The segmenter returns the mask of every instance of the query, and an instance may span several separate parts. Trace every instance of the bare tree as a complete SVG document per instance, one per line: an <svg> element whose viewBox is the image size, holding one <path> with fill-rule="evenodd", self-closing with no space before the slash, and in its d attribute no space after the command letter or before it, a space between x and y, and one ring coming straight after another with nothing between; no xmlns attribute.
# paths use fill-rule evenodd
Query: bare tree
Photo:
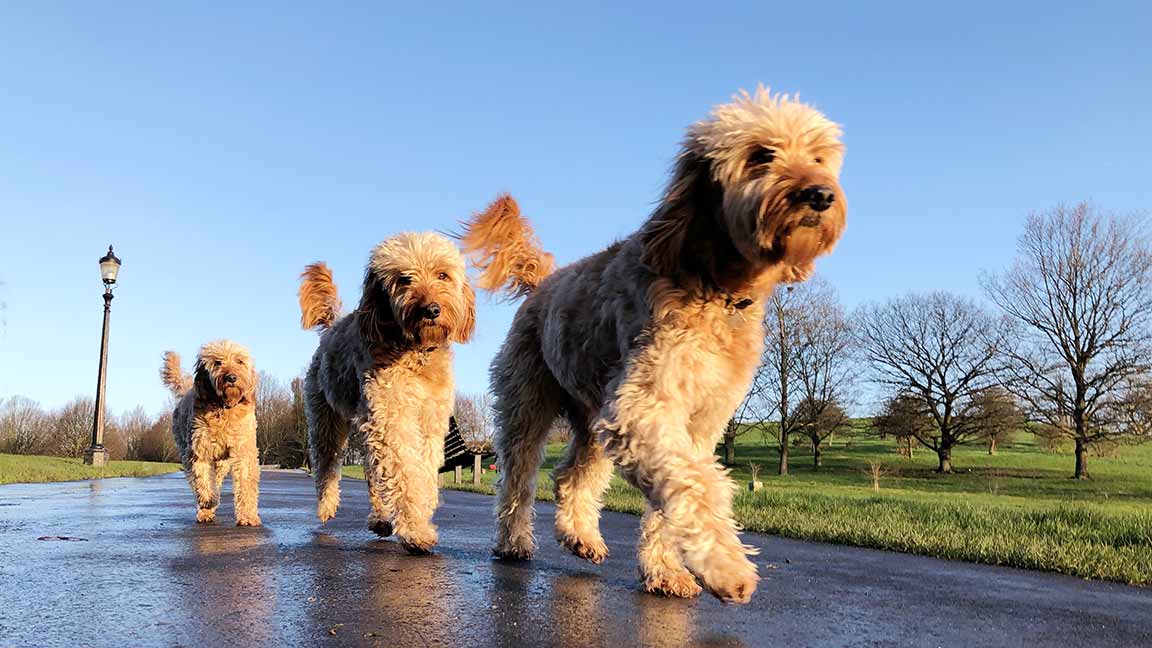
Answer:
<svg viewBox="0 0 1152 648"><path fill-rule="evenodd" d="M977 427L977 436L987 443L989 455L995 455L998 446L1008 440L1012 434L1022 429L1027 421L1015 398L1001 386L993 386L976 395L972 400L968 415L975 419L972 423Z"/></svg>
<svg viewBox="0 0 1152 648"><path fill-rule="evenodd" d="M492 440L495 429L492 396L488 391L481 394L467 394L457 393L453 415L455 419L461 436L470 451L479 453L490 451Z"/></svg>
<svg viewBox="0 0 1152 648"><path fill-rule="evenodd" d="M279 463L279 459L286 444L291 442L295 435L294 403L292 393L274 376L261 370L256 393L257 442L261 464Z"/></svg>
<svg viewBox="0 0 1152 648"><path fill-rule="evenodd" d="M291 432L290 437L286 444L286 449L281 458L281 466L294 468L307 465L309 463L307 422L304 404L304 376L296 376L290 383L290 390L292 397Z"/></svg>
<svg viewBox="0 0 1152 648"><path fill-rule="evenodd" d="M770 300L766 316L766 340L763 364L752 387L763 409L776 413L776 439L780 456L779 474L788 475L788 451L793 433L803 432L814 441L814 450L818 455L820 442L841 425L826 429L832 407L847 405L856 374L851 353L853 339L850 328L835 290L824 280L817 278L804 283L777 289Z"/></svg>
<svg viewBox="0 0 1152 648"><path fill-rule="evenodd" d="M123 414L120 418L119 426L124 445L124 457L129 460L141 460L141 452L145 437L154 422L152 418L141 405Z"/></svg>
<svg viewBox="0 0 1152 648"><path fill-rule="evenodd" d="M43 410L37 402L22 396L15 396L5 400L0 407L0 451L13 454L43 454L50 451L51 416Z"/></svg>
<svg viewBox="0 0 1152 648"><path fill-rule="evenodd" d="M54 439L54 454L66 457L81 457L90 444L92 436L93 416L95 405L94 401L91 397L83 396L76 396L53 415ZM111 417L106 414L106 421L110 421Z"/></svg>
<svg viewBox="0 0 1152 648"><path fill-rule="evenodd" d="M953 448L980 435L970 410L974 397L995 383L995 376L1002 363L1005 327L969 299L941 292L925 295L912 295L862 307L858 312L856 328L860 343L874 371L876 380L893 391L919 399L935 425L929 431L915 430L917 441L938 453L938 473L952 473L951 455Z"/></svg>
<svg viewBox="0 0 1152 648"><path fill-rule="evenodd" d="M801 403L798 409L797 414L800 421L800 432L810 440L813 453L813 467L818 470L822 465L822 444L836 432L846 430L851 427L851 419L845 409L836 400L812 400L805 398Z"/></svg>
<svg viewBox="0 0 1152 648"><path fill-rule="evenodd" d="M1088 479L1087 452L1092 444L1118 439L1147 438L1149 428L1135 423L1149 419L1146 413L1136 411L1145 403L1152 321L1152 252L1142 219L1100 210L1083 202L1073 207L1062 206L1030 215L1018 241L1016 261L1006 273L981 277L986 293L1019 327L1015 344L1008 351L1013 362L1003 370L1003 383L1023 402L1030 418L1075 442L1075 479Z"/></svg>
<svg viewBox="0 0 1152 648"><path fill-rule="evenodd" d="M796 316L796 344L793 367L800 397L799 407L794 413L802 431L812 443L814 468L821 466L821 444L835 433L850 427L851 421L845 408L852 402L854 386L858 376L857 365L853 352L854 337L843 308L834 289L824 281L818 280L805 285L804 301Z"/></svg>
<svg viewBox="0 0 1152 648"><path fill-rule="evenodd" d="M144 461L169 462L179 462L180 458L172 432L172 404L170 403L163 413L154 421L140 441L137 459Z"/></svg>
<svg viewBox="0 0 1152 648"><path fill-rule="evenodd" d="M933 429L934 423L921 399L913 395L905 393L896 393L883 402L880 412L872 419L872 428L882 439L889 435L895 438L900 454L911 459L913 455L913 450L919 436L930 436Z"/></svg>
<svg viewBox="0 0 1152 648"><path fill-rule="evenodd" d="M775 409L768 395L767 365L762 363L755 374L753 382L743 400L726 425L723 435L723 464L733 467L736 463L735 443L737 438L751 431L757 431L767 435L771 426L770 419Z"/></svg>

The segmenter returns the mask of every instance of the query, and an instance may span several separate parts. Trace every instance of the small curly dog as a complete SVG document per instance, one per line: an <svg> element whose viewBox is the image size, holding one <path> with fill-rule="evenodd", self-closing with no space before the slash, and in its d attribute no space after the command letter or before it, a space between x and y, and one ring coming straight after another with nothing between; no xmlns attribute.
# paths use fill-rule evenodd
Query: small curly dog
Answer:
<svg viewBox="0 0 1152 648"><path fill-rule="evenodd" d="M382 242L373 249L365 273L359 306L353 313L340 318L340 300L329 269L324 262L306 266L299 291L303 328L317 328L322 336L305 378L305 402L312 465L318 497L317 514L323 523L332 518L338 509L341 460L351 425L357 425L366 445L366 474L370 499L369 529L385 538L394 532L409 553L429 553L437 542L437 531L431 520L438 503L438 469L443 462L444 442L453 405L452 342L466 343L474 332L475 295L467 280L464 259L452 240L435 233L401 233Z"/></svg>
<svg viewBox="0 0 1152 648"><path fill-rule="evenodd" d="M163 382L178 399L173 414L173 432L186 476L197 498L197 523L214 523L223 479L232 472L235 515L237 526L259 526L261 522L258 512L259 482L259 459L256 437L257 422L255 415L257 375L248 350L234 341L220 340L204 344L198 352L193 375L183 374L179 356L174 352L166 352L160 374Z"/></svg>
<svg viewBox="0 0 1152 648"><path fill-rule="evenodd" d="M543 252L512 198L503 197L469 222L460 237L463 249L482 272L475 283L486 290L505 289L512 298L527 295L491 368L497 420L495 447L500 467L495 555L511 559L529 559L535 549L532 527L537 474L549 428L557 416L566 416L575 435L555 472L556 536L572 553L598 564L608 552L598 527L602 496L615 466L649 500L639 544L640 572L646 591L686 597L700 593L698 582L725 602L748 602L758 583L757 570L732 518L733 483L712 453L726 423L749 386L763 349L765 301L778 283L802 281L812 275L815 258L832 250L845 225L845 201L838 182L844 151L840 128L817 110L790 97L758 89L714 108L711 117L690 127L661 202L637 232L597 253L552 272L553 257Z"/></svg>

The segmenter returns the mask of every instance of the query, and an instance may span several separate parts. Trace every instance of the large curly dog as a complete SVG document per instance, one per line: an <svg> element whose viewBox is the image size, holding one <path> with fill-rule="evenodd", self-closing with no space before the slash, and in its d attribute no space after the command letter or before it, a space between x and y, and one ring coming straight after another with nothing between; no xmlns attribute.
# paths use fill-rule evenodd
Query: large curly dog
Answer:
<svg viewBox="0 0 1152 648"><path fill-rule="evenodd" d="M438 503L438 469L443 461L443 446L453 405L452 342L466 343L474 332L475 296L468 282L463 258L453 241L434 233L402 233L380 243L372 252L365 272L360 303L353 313L340 318L340 302L329 268L322 262L306 267L299 291L303 328L317 328L322 334L305 379L305 402L312 465L318 497L317 516L325 522L334 516L339 505L340 466L351 423L359 427L366 446L366 474L371 504L368 527L382 537L395 533L409 553L428 553L437 542L437 531L431 520Z"/></svg>
<svg viewBox="0 0 1152 648"><path fill-rule="evenodd" d="M844 153L840 128L817 110L790 97L758 89L754 94L742 93L689 128L668 185L658 206L637 232L599 252L552 272L552 256L543 253L513 200L506 196L467 223L460 242L481 272L476 285L489 290L506 289L511 296L527 295L491 368L497 420L495 447L500 467L495 554L508 559L529 559L533 552L533 501L547 433L556 416L566 416L575 434L555 472L556 538L574 554L598 564L608 553L598 527L602 496L616 464L627 481L642 491L648 500L639 546L640 572L646 591L686 597L700 593L698 582L725 602L748 602L758 583L757 569L740 539L732 510L734 485L712 453L724 427L749 386L763 349L765 300L778 283L802 281L812 275L815 258L832 250L845 226L845 202L838 181Z"/></svg>
<svg viewBox="0 0 1152 648"><path fill-rule="evenodd" d="M248 350L234 341L222 340L204 344L198 352L193 375L183 374L178 354L166 351L160 374L163 382L178 399L173 415L173 432L186 476L197 498L197 523L214 523L223 479L232 472L235 518L238 526L259 526L261 522L258 512L259 482L259 459L256 437L257 422L255 417L257 374Z"/></svg>

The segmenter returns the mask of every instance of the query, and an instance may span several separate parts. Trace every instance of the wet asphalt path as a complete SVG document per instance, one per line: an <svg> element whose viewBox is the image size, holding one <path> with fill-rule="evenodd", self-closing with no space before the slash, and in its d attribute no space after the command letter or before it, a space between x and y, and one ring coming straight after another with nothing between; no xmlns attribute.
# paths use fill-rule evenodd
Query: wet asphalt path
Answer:
<svg viewBox="0 0 1152 648"><path fill-rule="evenodd" d="M532 563L506 564L489 559L492 523L489 497L446 491L438 517L442 543L436 556L410 557L392 540L379 540L364 528L368 502L363 482L344 480L345 500L337 518L322 528L314 519L311 480L303 474L268 472L262 477L261 512L265 527L253 529L231 527L231 504L225 500L216 526L196 526L191 492L180 476L55 484L0 486L0 646L228 646L300 645L463 646L538 645L575 646L819 646L1152 645L1152 590L1045 574L748 534L747 541L760 547L763 581L750 606L728 607L707 596L693 601L667 600L637 591L633 549L639 520L631 516L607 513L602 524L613 555L601 567L587 564L561 551L550 539L551 505L537 504L541 551ZM37 540L45 535L82 539Z"/></svg>

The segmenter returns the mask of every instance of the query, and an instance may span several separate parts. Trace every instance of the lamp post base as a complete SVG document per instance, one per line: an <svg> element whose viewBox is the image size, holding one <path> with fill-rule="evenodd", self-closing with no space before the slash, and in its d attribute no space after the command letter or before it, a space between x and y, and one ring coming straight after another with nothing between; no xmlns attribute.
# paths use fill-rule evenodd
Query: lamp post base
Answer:
<svg viewBox="0 0 1152 648"><path fill-rule="evenodd" d="M103 467L108 464L109 458L107 449L102 446L98 447L90 447L84 451L84 464L95 467Z"/></svg>

